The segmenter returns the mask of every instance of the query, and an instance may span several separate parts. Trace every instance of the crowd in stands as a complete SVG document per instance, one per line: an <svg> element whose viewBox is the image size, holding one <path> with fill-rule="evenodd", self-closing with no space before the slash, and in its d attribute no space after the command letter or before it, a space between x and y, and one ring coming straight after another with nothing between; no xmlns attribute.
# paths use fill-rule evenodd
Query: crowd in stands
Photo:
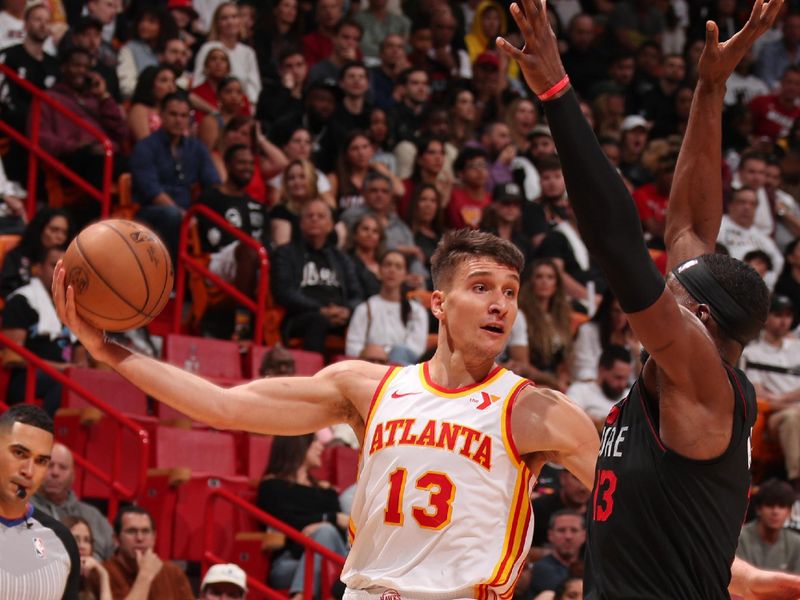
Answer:
<svg viewBox="0 0 800 600"><path fill-rule="evenodd" d="M522 42L504 2L497 0L271 0L85 0L1 0L0 61L107 136L113 149L113 178L129 172L136 217L154 228L177 257L180 227L188 208L201 203L265 246L271 263L270 296L282 315L279 332L285 346L394 364L414 364L430 355L437 326L425 305L432 289L429 262L438 241L449 228L481 228L513 242L526 257L516 321L500 363L539 384L567 392L601 429L606 413L636 379L642 363L641 346L579 235L553 140L537 99L521 78L518 67L494 46L497 35ZM796 533L781 526L800 522L800 334L800 2L787 2L775 27L760 39L729 80L725 102L722 165L707 165L709 177L723 177L725 212L716 249L747 262L759 272L774 295L763 335L745 350L742 364L765 406L766 434L779 443L786 461L755 501L758 517L743 530L741 553L760 566L800 570L797 554L777 556L778 548L796 548ZM753 2L747 0L549 0L546 7L572 84L610 162L618 169L635 202L653 259L663 270L665 218L676 160L687 122L708 18L718 22L722 42L742 26ZM97 202L80 194L62 207L48 206L48 186L39 185L34 216L27 213L28 151L13 142L0 146L0 234L22 234L20 244L5 256L0 277L2 332L59 368L90 361L59 322L47 295L53 266L76 231L99 214ZM582 540L586 500L557 474L539 484L561 501L546 514L537 508L537 557L551 557L526 572L517 596L528 600L540 592L566 598L582 567L575 563ZM41 148L98 188L102 185L104 146L46 103L34 123L30 94L0 76L0 119L25 135L37 127ZM309 513L285 518L311 535L335 537L343 527L337 500L305 476L318 442L310 438L270 464L262 488L267 506L278 515L295 494ZM199 217L195 230L211 271L253 298L259 282L257 254L214 223ZM254 316L226 298L209 306L199 330L208 336L243 339L253 335ZM134 553L105 568L87 554L86 576L115 590L139 584ZM108 535L87 515L71 509L75 529L91 525L90 550L108 559ZM2 363L10 371L9 400L21 399L26 384L20 358L6 350ZM299 554L292 547L276 565L275 579L296 592ZM125 512L114 534L147 537L147 517ZM61 386L41 374L36 389L51 414L57 409ZM49 502L54 511L73 504L74 499L54 484ZM157 557L137 563L153 583ZM285 494L286 482L314 489ZM44 167L39 175L70 186Z"/></svg>

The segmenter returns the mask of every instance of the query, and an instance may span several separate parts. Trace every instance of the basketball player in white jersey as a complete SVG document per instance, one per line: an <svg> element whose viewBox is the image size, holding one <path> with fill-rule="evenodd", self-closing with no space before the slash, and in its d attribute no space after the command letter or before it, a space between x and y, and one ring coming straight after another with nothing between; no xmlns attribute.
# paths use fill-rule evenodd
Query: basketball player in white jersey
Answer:
<svg viewBox="0 0 800 600"><path fill-rule="evenodd" d="M341 577L348 587L345 599L418 600L492 599L511 598L531 541L533 525L529 493L544 462L560 463L591 489L599 446L598 433L587 416L560 393L538 387L495 364L494 359L505 345L517 312L522 256L512 244L486 233L464 230L445 235L432 260L434 285L431 310L440 323L437 352L429 362L400 369L359 361L337 362L309 378L291 377L260 379L232 389L221 388L196 375L118 346L76 315L73 289L65 289L65 269L59 263L54 277L53 296L59 316L95 358L111 366L146 393L196 419L219 429L237 429L266 434L300 435L340 423L350 424L362 442L360 470L349 530L354 542ZM763 572L750 568L737 572L770 593L777 586Z"/></svg>
<svg viewBox="0 0 800 600"><path fill-rule="evenodd" d="M171 365L133 353L111 342L75 314L73 289L64 290L64 268L58 265L52 290L59 315L96 359L108 364L148 394L198 420L220 429L239 429L266 434L294 435L312 432L337 423L349 423L362 441L362 457L350 528L354 543L341 577L348 587L347 598L378 598L385 594L417 599L510 598L530 545L533 526L529 494L541 467L547 460L562 464L590 488L599 444L597 433L589 418L560 393L538 387L495 364L494 358L503 349L516 316L523 257L514 245L486 233L464 230L446 235L433 259L433 313L440 322L437 352L428 363L396 369L355 360L333 364L310 378L267 378L227 390Z"/></svg>

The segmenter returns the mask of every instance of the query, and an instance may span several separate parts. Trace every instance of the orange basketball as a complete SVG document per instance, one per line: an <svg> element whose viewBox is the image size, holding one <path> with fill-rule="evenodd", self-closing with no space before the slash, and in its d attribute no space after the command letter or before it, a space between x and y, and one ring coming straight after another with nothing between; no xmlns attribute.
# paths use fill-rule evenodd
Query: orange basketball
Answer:
<svg viewBox="0 0 800 600"><path fill-rule="evenodd" d="M66 284L74 287L77 313L91 324L103 330L118 332L141 327L153 320L164 308L172 291L174 275L169 253L159 238L149 229L138 223L126 220L112 219L92 224L80 232L67 249L63 262L66 272Z"/></svg>

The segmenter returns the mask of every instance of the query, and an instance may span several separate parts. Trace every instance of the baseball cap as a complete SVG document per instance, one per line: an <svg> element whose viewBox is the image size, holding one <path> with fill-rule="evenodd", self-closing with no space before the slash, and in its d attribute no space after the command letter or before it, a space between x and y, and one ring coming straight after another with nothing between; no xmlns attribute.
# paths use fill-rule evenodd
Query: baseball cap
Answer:
<svg viewBox="0 0 800 600"><path fill-rule="evenodd" d="M550 129L548 125L542 124L538 124L532 128L528 135L528 140L536 137L544 136L552 138L552 134Z"/></svg>
<svg viewBox="0 0 800 600"><path fill-rule="evenodd" d="M771 313L794 312L794 304L788 296L780 294L774 294L771 300L769 312Z"/></svg>
<svg viewBox="0 0 800 600"><path fill-rule="evenodd" d="M332 78L321 78L310 83L306 89L306 95L312 91L318 89L330 91L338 99L341 93L341 90L336 80Z"/></svg>
<svg viewBox="0 0 800 600"><path fill-rule="evenodd" d="M522 191L519 185L513 182L509 182L507 183L496 185L493 191L493 201L500 202L515 201L520 203L524 200Z"/></svg>
<svg viewBox="0 0 800 600"><path fill-rule="evenodd" d="M167 7L168 10L182 10L190 14L194 20L200 17L199 15L193 6L192 0L168 0Z"/></svg>
<svg viewBox="0 0 800 600"><path fill-rule="evenodd" d="M649 129L648 122L642 117L638 115L629 115L624 118L621 127L622 132L626 132L636 128L641 127L645 129Z"/></svg>
<svg viewBox="0 0 800 600"><path fill-rule="evenodd" d="M500 65L499 56L498 58L497 54L491 51L485 51L479 55L475 61L475 66L483 66L490 67L495 69L499 69Z"/></svg>
<svg viewBox="0 0 800 600"><path fill-rule="evenodd" d="M203 579L200 587L201 591L208 585L216 583L230 583L239 587L244 591L247 592L246 578L246 574L238 565L231 563L225 564L216 564L210 567Z"/></svg>

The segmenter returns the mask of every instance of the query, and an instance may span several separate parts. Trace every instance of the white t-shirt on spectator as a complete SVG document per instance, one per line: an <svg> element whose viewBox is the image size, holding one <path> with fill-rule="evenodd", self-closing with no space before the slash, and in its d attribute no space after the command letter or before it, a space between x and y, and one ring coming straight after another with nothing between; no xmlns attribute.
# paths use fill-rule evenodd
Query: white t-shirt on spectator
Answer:
<svg viewBox="0 0 800 600"><path fill-rule="evenodd" d="M318 169L316 169L317 179L317 190L320 194L330 192L332 188L327 176ZM279 174L270 179L268 185L272 188L279 190L282 182L282 173Z"/></svg>
<svg viewBox="0 0 800 600"><path fill-rule="evenodd" d="M612 406L627 395L628 391L627 388L617 399L610 399L606 397L600 385L595 381L582 381L571 384L567 390L566 395L572 402L584 410L590 418L595 420L600 419L604 419L608 414Z"/></svg>
<svg viewBox="0 0 800 600"><path fill-rule="evenodd" d="M428 313L422 305L415 301L410 301L411 309L408 321L404 326L401 317L401 302L392 302L375 295L357 306L354 311L347 330L345 349L346 356L358 357L366 345L375 344L382 346L388 351L392 346L404 346L420 357L426 349L428 329Z"/></svg>
<svg viewBox="0 0 800 600"><path fill-rule="evenodd" d="M764 279L769 289L773 289L778 276L782 270L784 262L784 258L774 241L754 226L746 229L738 225L727 215L723 215L720 229L717 240L727 248L731 256L741 261L747 253L754 250L762 250L771 257L773 269L768 272Z"/></svg>
<svg viewBox="0 0 800 600"><path fill-rule="evenodd" d="M774 394L783 394L800 388L800 376L766 371L747 367L748 362L780 367L800 368L800 339L784 337L779 348L762 340L753 341L744 349L742 357L742 364L748 377L753 384L760 384L768 392Z"/></svg>
<svg viewBox="0 0 800 600"><path fill-rule="evenodd" d="M222 48L227 52L231 66L231 76L239 80L248 99L252 105L256 106L262 87L260 73L256 55L254 49L240 42L232 49L216 41L205 42L200 49L196 58L193 85L198 86L205 82L204 71L204 65L205 57L212 48Z"/></svg>

